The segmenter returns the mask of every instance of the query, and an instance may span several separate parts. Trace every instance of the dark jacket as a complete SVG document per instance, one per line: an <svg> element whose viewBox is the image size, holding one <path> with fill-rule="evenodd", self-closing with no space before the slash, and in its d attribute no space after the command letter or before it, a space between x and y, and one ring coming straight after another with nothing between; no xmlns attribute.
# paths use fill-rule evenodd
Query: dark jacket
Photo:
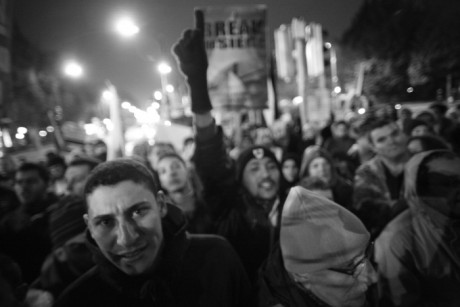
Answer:
<svg viewBox="0 0 460 307"><path fill-rule="evenodd" d="M285 197L281 194L275 205L258 201L249 195L237 180L234 165L226 150L224 142L222 128L214 126L201 129L197 129L196 146L194 161L197 172L203 182L205 198L216 221L215 225L216 233L228 239L240 257L251 281L255 282L258 269L268 255L272 245L277 239L279 235L279 219Z"/></svg>
<svg viewBox="0 0 460 307"><path fill-rule="evenodd" d="M55 306L60 307L83 306L87 307L96 306L126 307L145 306L249 306L250 292L249 283L240 262L232 248L223 238L209 235L190 235L185 232L186 222L179 210L170 206L168 210L168 214L163 220L164 246L153 273L146 276L128 276L115 267L105 258L89 235L87 236L91 250L93 250L97 266L89 271L68 288L57 301Z"/></svg>

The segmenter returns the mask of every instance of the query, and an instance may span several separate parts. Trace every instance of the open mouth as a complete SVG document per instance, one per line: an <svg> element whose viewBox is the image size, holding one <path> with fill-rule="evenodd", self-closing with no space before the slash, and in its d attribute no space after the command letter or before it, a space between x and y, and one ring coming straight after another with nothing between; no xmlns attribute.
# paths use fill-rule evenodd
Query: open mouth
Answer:
<svg viewBox="0 0 460 307"><path fill-rule="evenodd" d="M121 260L129 261L133 261L139 259L142 255L146 247L142 247L128 252L124 252L117 255Z"/></svg>

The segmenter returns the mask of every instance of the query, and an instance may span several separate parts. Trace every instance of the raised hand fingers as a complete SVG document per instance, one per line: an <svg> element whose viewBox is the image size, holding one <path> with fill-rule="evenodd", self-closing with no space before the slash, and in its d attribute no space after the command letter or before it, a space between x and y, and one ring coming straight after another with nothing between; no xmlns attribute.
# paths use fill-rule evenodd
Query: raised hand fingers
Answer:
<svg viewBox="0 0 460 307"><path fill-rule="evenodd" d="M195 29L199 30L202 33L200 34L204 34L204 14L202 10L197 9L196 8L194 12L195 14Z"/></svg>

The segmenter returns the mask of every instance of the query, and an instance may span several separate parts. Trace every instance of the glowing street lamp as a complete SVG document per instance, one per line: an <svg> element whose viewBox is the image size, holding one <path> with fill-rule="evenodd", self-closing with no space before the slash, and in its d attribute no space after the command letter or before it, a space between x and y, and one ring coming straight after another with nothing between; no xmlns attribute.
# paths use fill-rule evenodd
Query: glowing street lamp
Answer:
<svg viewBox="0 0 460 307"><path fill-rule="evenodd" d="M172 69L167 63L163 62L159 63L157 68L161 75L165 75L170 73L172 70Z"/></svg>
<svg viewBox="0 0 460 307"><path fill-rule="evenodd" d="M173 93L174 91L174 86L170 84L169 84L165 86L165 90L169 93Z"/></svg>
<svg viewBox="0 0 460 307"><path fill-rule="evenodd" d="M81 65L75 61L69 61L64 64L63 71L66 76L73 78L78 78L82 76L83 74L83 69Z"/></svg>
<svg viewBox="0 0 460 307"><path fill-rule="evenodd" d="M117 33L124 37L131 37L137 34L140 30L139 28L130 17L124 17L116 21L115 25L115 29Z"/></svg>
<svg viewBox="0 0 460 307"><path fill-rule="evenodd" d="M157 90L157 92L156 90L153 94L154 99L160 101L162 100L163 96L162 92Z"/></svg>

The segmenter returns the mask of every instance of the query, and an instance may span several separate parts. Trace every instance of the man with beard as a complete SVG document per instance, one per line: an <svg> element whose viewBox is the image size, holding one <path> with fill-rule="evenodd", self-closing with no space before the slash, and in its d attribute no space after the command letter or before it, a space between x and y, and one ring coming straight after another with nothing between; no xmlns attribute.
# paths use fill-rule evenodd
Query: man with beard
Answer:
<svg viewBox="0 0 460 307"><path fill-rule="evenodd" d="M227 238L232 244L241 258L250 278L254 282L257 275L257 270L267 256L272 244L278 236L280 212L284 198L280 193L280 179L281 175L280 166L273 152L263 146L255 146L245 149L238 157L235 164L228 155L221 127L216 126L214 119L211 114L212 106L207 88L207 71L208 63L204 45L203 30L203 14L196 10L195 14L196 28L186 30L173 49L180 68L188 83L191 95L191 107L195 117L196 145L194 160L197 172L202 180L206 193L207 202L216 221L216 229L217 233Z"/></svg>
<svg viewBox="0 0 460 307"><path fill-rule="evenodd" d="M387 223L396 215L406 208L403 202L399 202L404 180L404 167L409 157L406 145L407 139L397 124L393 120L368 117L362 125L362 130L367 136L375 154L374 158L364 163L357 169L354 180L354 200L353 204L357 214L362 220L371 233L374 239Z"/></svg>
<svg viewBox="0 0 460 307"><path fill-rule="evenodd" d="M95 259L96 266L87 272L64 292L56 303L56 307L87 306L109 306L113 307L132 306L198 306L202 307L221 306L248 306L250 294L248 281L241 263L229 243L220 237L209 235L191 235L186 233L186 220L179 209L166 203L165 195L158 189L150 172L144 165L131 159L118 159L103 163L93 170L85 186L87 206L84 218L88 228L86 239Z"/></svg>
<svg viewBox="0 0 460 307"><path fill-rule="evenodd" d="M376 241L376 261L378 265L381 300L379 306L460 306L460 242L459 238L460 230L460 158L453 152L446 150L433 150L414 155L407 164L405 170L405 188L404 195L409 208L388 224Z"/></svg>

